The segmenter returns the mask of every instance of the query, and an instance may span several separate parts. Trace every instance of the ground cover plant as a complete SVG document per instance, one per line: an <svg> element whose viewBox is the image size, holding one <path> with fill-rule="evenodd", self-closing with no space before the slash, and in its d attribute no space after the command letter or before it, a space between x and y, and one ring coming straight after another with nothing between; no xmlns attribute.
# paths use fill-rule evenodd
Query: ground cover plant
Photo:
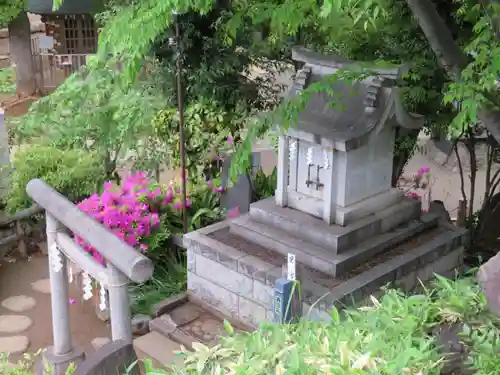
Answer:
<svg viewBox="0 0 500 375"><path fill-rule="evenodd" d="M393 375L473 374L482 375L497 374L500 367L500 358L496 353L500 332L500 320L488 310L485 299L474 279L470 277L454 280L439 277L420 294L407 296L394 289L387 289L382 297L378 300L373 297L368 305L344 310L332 310L330 322L314 322L304 319L297 324L265 324L253 333L233 333L231 325L225 324L230 334L227 338L222 338L220 344L212 348L198 344L194 345L195 352L178 353L185 358L185 368L168 371L154 369L148 361L146 374L197 375L243 374L258 375L277 374L281 375L328 374L378 374ZM449 355L439 344L441 339L438 332L449 327L459 327L459 333L454 339L461 343L463 350L458 357ZM19 370L7 370L6 375L32 375L28 370ZM6 358L0 361L0 369L5 368Z"/></svg>
<svg viewBox="0 0 500 375"><path fill-rule="evenodd" d="M7 94L14 94L16 91L15 78L15 74L14 70L10 67L8 68L0 68L0 93Z"/></svg>
<svg viewBox="0 0 500 375"><path fill-rule="evenodd" d="M320 323L304 320L294 325L266 324L252 334L236 334L222 340L221 344L212 348L196 345L195 352L186 354L185 368L175 374L249 374L253 375L276 374L411 374L415 375L440 374L451 374L449 359L439 345L439 329L449 327L459 327L460 334L455 339L463 343L466 351L465 358L459 358L457 366L474 369L471 374L498 374L500 359L494 350L500 336L499 319L488 311L485 300L473 278L466 278L453 281L440 277L421 294L408 296L390 288L379 300L372 297L370 305L342 311L332 310L330 323ZM463 374L454 368L455 374Z"/></svg>

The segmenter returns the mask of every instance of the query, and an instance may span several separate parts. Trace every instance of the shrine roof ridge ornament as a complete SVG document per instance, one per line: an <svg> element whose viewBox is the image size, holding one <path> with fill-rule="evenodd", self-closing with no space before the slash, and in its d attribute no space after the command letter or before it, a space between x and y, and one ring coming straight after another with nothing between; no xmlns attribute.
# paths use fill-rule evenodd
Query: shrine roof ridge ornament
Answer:
<svg viewBox="0 0 500 375"><path fill-rule="evenodd" d="M409 129L417 129L423 127L424 117L408 113L404 108L400 91L395 85L397 78L408 71L407 66L389 67L371 67L336 56L327 56L296 46L292 51L292 59L306 64L296 74L291 91L288 96L292 98L311 85L320 81L326 76L332 75L340 69L345 69L366 74L357 81L344 81L340 78L331 84L331 90L313 93L304 110L299 116L296 126L297 132L292 128L288 131L293 133L300 138L309 139L311 135L323 145L341 150L345 150L358 148L366 142L372 132L378 133L387 123Z"/></svg>

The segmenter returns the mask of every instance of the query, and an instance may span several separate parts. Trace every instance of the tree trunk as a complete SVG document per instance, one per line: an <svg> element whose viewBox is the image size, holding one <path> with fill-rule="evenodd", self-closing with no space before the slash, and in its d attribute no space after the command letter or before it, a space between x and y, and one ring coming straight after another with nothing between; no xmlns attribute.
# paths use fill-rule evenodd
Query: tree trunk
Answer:
<svg viewBox="0 0 500 375"><path fill-rule="evenodd" d="M442 19L436 9L431 0L406 0L409 7L416 18L432 49L443 66L454 76L455 80L459 81L462 69L468 64L468 58L453 38L451 32ZM500 143L500 111L490 108L482 108L479 112L478 118L485 126L498 143Z"/></svg>
<svg viewBox="0 0 500 375"><path fill-rule="evenodd" d="M414 130L408 130L400 128L397 128L396 133L396 140L400 137L405 137L408 142L404 143L411 143L411 147L407 147L403 150L399 149L397 151L393 157L393 166L391 182L391 187L397 187L398 182L401 177L408 162L413 155L418 141L418 136L420 132L420 129Z"/></svg>
<svg viewBox="0 0 500 375"><path fill-rule="evenodd" d="M11 61L15 64L16 77L17 93L20 97L30 96L34 94L36 89L33 59L32 55L31 32L30 22L26 12L21 12L18 16L11 21L8 26L9 34L9 45Z"/></svg>

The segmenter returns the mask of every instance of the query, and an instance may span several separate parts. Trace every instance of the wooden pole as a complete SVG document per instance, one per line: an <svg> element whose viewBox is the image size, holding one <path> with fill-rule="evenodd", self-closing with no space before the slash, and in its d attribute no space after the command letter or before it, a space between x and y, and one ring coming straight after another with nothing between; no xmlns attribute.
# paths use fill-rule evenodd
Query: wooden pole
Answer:
<svg viewBox="0 0 500 375"><path fill-rule="evenodd" d="M184 131L184 105L183 101L182 78L181 46L180 29L178 16L176 13L175 27L177 54L176 64L177 74L177 88L178 104L179 122L180 144L180 150L181 184L181 188L183 208L183 232L187 234L188 230L187 204L186 169L185 140Z"/></svg>

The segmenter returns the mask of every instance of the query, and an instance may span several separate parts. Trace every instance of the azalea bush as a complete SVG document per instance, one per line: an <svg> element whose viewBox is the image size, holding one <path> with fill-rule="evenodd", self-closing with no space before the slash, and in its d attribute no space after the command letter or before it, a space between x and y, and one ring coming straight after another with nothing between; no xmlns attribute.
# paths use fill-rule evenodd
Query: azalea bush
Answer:
<svg viewBox="0 0 500 375"><path fill-rule="evenodd" d="M151 184L143 172L126 177L121 186L115 190L110 182L104 183L104 190L102 194L94 194L77 205L81 210L107 227L113 233L131 246L143 252L148 250L147 240L160 226L160 215L165 212L167 206L172 206L176 210L183 209L183 204L175 194L175 190L171 186L163 190L159 184ZM104 264L105 260L97 251L80 237L75 234L75 240L84 250L92 255L99 263Z"/></svg>
<svg viewBox="0 0 500 375"><path fill-rule="evenodd" d="M82 211L105 226L118 237L131 246L147 255L153 262L155 267L152 279L146 282L130 286L133 313L149 313L151 306L186 289L186 262L184 250L174 246L171 240L172 234L181 234L183 230L183 211L184 205L182 201L181 184L180 180L173 180L167 185L150 182L145 173L136 173L125 177L119 187L109 182L104 183L102 194L94 193L77 205ZM220 187L218 180L213 179L210 184L194 185L188 181L188 195L186 207L188 216L189 230L195 230L223 219L227 213L219 207L220 194L224 189ZM100 253L82 238L75 234L75 241L98 262L104 265L106 261Z"/></svg>

